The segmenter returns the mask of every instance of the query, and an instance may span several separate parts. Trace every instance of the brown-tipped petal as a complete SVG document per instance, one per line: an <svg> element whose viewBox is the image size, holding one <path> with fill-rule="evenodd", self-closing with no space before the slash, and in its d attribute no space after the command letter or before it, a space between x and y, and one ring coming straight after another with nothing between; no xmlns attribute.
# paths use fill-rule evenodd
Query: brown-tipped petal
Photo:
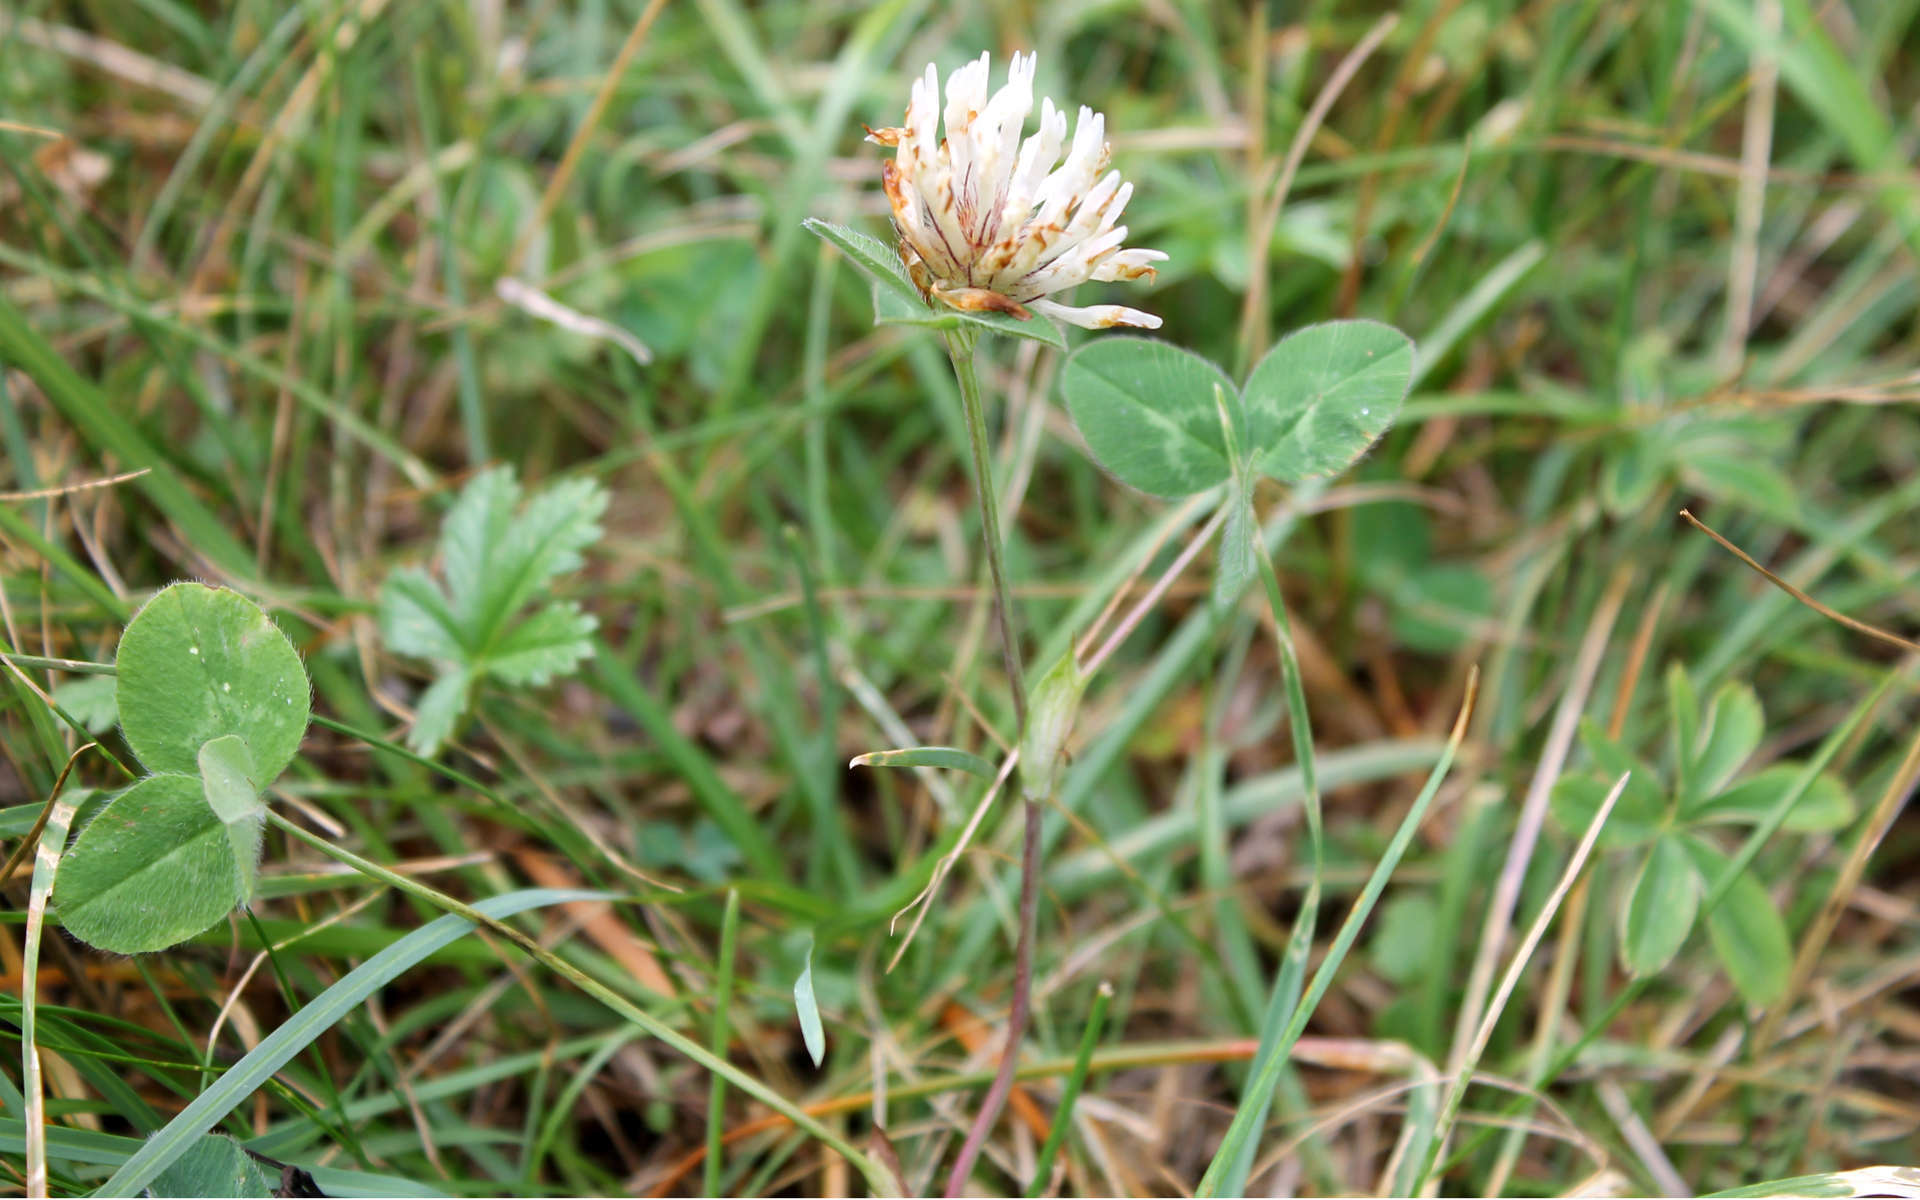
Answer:
<svg viewBox="0 0 1920 1200"><path fill-rule="evenodd" d="M1149 329L1158 329L1162 323L1158 316L1118 305L1099 305L1084 307L1071 307L1041 298L1029 302L1034 310L1048 317L1083 328L1097 329L1121 326Z"/></svg>
<svg viewBox="0 0 1920 1200"><path fill-rule="evenodd" d="M1024 306L1006 295L986 289L969 287L945 288L936 286L933 294L949 306L963 311L990 311L1003 313L1024 321L1031 319L1032 313Z"/></svg>
<svg viewBox="0 0 1920 1200"><path fill-rule="evenodd" d="M905 191L906 183L894 162L887 161L882 164L882 175L883 189L889 201L896 223L911 228L917 227L919 222Z"/></svg>
<svg viewBox="0 0 1920 1200"><path fill-rule="evenodd" d="M887 147L897 147L907 131L900 127L890 127L878 129L862 124L867 136L864 140L871 143Z"/></svg>
<svg viewBox="0 0 1920 1200"><path fill-rule="evenodd" d="M1154 280L1158 274L1152 263L1166 259L1166 254L1154 250L1135 248L1120 250L1106 256L1096 263L1091 278L1097 281L1115 281L1141 279Z"/></svg>

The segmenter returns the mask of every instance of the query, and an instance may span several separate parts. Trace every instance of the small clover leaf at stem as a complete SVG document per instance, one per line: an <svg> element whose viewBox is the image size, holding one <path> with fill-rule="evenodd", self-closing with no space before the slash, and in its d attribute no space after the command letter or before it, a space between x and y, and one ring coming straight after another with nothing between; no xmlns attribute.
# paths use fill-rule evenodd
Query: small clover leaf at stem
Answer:
<svg viewBox="0 0 1920 1200"><path fill-rule="evenodd" d="M1636 976L1654 974L1664 969L1684 944L1694 925L1703 884L1679 836L1669 834L1654 841L1627 896L1621 919L1621 960L1628 971Z"/></svg>
<svg viewBox="0 0 1920 1200"><path fill-rule="evenodd" d="M1216 407L1216 388L1230 406L1238 406L1238 391L1218 367L1196 355L1161 341L1134 337L1106 337L1079 348L1062 369L1060 386L1071 416L1097 463L1125 484L1152 495L1175 499L1219 485L1232 476L1232 465Z"/></svg>
<svg viewBox="0 0 1920 1200"><path fill-rule="evenodd" d="M311 691L302 663L289 640L254 603L235 591L180 582L160 591L136 614L123 633L116 656L116 700L127 743L150 771L197 775L201 748L210 740L233 734L245 742L255 770L254 781L263 787L279 776L298 750L310 717Z"/></svg>
<svg viewBox="0 0 1920 1200"><path fill-rule="evenodd" d="M1413 343L1397 329L1371 320L1334 321L1298 330L1273 347L1251 373L1242 396L1249 450L1256 471L1288 483L1336 474L1354 463L1393 423L1412 383Z"/></svg>
<svg viewBox="0 0 1920 1200"><path fill-rule="evenodd" d="M1777 763L1708 798L1683 807L1681 817L1692 824L1737 823L1756 824L1763 820L1783 794L1792 788L1804 769L1799 763ZM1825 832L1844 828L1853 818L1857 809L1846 785L1830 773L1821 773L1787 815L1780 828L1802 832Z"/></svg>
<svg viewBox="0 0 1920 1200"><path fill-rule="evenodd" d="M205 742L198 755L198 763L205 799L222 822L231 823L259 814L263 807L258 786L254 778L255 768L244 741L235 735L228 735Z"/></svg>
<svg viewBox="0 0 1920 1200"><path fill-rule="evenodd" d="M469 704L474 684L487 676L513 686L539 685L573 671L589 654L597 620L571 601L551 601L520 615L544 596L553 579L584 566L584 552L599 536L609 494L589 478L561 481L526 499L510 468L498 468L479 473L465 488L443 522L439 544L445 587L417 567L396 568L381 589L379 627L389 649L439 664L437 680L419 697L417 718L407 740L418 753L432 754L453 732Z"/></svg>
<svg viewBox="0 0 1920 1200"><path fill-rule="evenodd" d="M1069 643L1055 662L1033 687L1028 708L1030 717L1022 744L1019 771L1024 797L1035 802L1045 802L1055 794L1065 762L1067 741L1077 717L1087 678L1081 669L1073 645Z"/></svg>
<svg viewBox="0 0 1920 1200"><path fill-rule="evenodd" d="M1737 876L1719 904L1706 918L1716 953L1742 998L1751 1006L1765 1006L1777 1002L1786 991L1792 960L1792 948L1786 926L1761 883L1749 868ZM1688 834L1683 845L1704 880L1704 887L1710 888L1732 861L1702 839Z"/></svg>
<svg viewBox="0 0 1920 1200"><path fill-rule="evenodd" d="M1257 565L1255 557L1261 550L1250 497L1242 494L1238 484L1223 497L1222 503L1230 506L1222 531L1210 601L1216 612L1223 612L1235 604L1255 573Z"/></svg>
<svg viewBox="0 0 1920 1200"><path fill-rule="evenodd" d="M166 949L209 928L247 898L258 856L260 817L243 817L237 822L245 836L237 839L207 801L201 780L191 774L158 774L144 778L109 801L81 831L62 858L52 900L63 926L82 941L109 952L129 954ZM242 844L249 848L244 860L235 852Z"/></svg>
<svg viewBox="0 0 1920 1200"><path fill-rule="evenodd" d="M806 230L839 249L853 265L884 291L925 307L925 301L909 277L898 252L875 238L855 230L816 218L807 218L801 223Z"/></svg>
<svg viewBox="0 0 1920 1200"><path fill-rule="evenodd" d="M1215 411L1232 471L1232 485L1221 503L1229 506L1218 550L1216 571L1210 600L1215 612L1223 612L1236 602L1255 571L1257 521L1252 506L1252 477L1246 463L1239 431L1238 404L1229 400L1227 390L1216 382L1213 391Z"/></svg>
<svg viewBox="0 0 1920 1200"><path fill-rule="evenodd" d="M877 324L909 325L945 330L964 326L1038 342L1062 350L1067 348L1065 335L1057 324L1048 318L1036 315L1023 321L1005 313L956 309L936 301L930 303L915 294L910 300L876 282L873 297Z"/></svg>

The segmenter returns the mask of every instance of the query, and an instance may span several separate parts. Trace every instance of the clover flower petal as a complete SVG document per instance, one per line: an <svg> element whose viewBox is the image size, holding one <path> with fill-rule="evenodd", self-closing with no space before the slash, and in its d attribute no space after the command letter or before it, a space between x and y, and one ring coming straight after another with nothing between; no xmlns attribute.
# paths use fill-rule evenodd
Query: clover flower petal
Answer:
<svg viewBox="0 0 1920 1200"><path fill-rule="evenodd" d="M1005 85L988 94L990 57L985 53L948 76L943 103L938 70L931 64L912 86L903 126L869 130L869 140L896 151L881 173L904 263L926 299L960 309L1005 312L1025 320L1034 312L1083 327L1160 327L1158 316L1116 304L1074 308L1053 299L1084 282L1152 279L1161 251L1123 247L1128 227L1118 223L1133 189L1111 170L1103 115L1081 105L1069 145L1067 113L1043 98L1036 132L1023 137L1034 103L1035 55L1014 54Z"/></svg>

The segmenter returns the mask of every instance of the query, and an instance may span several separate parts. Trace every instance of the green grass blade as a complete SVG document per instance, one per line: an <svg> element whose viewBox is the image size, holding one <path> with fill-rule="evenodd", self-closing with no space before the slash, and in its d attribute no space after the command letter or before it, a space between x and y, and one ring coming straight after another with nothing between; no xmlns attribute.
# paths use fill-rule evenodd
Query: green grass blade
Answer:
<svg viewBox="0 0 1920 1200"><path fill-rule="evenodd" d="M1107 1011L1113 996L1112 985L1103 981L1097 989L1073 1066L1063 1085L1061 1098L1046 1139L1037 1157L1034 1173L1026 1194L1029 1198L1038 1197L1045 1189L1051 1175L1054 1161L1071 1127L1073 1111L1089 1070L1094 1050L1104 1030Z"/></svg>
<svg viewBox="0 0 1920 1200"><path fill-rule="evenodd" d="M449 914L404 937L349 973L285 1022L127 1158L96 1194L102 1196L137 1196L167 1166L272 1077L302 1049L364 1003L366 999L431 953L476 928L471 921ZM587 890L527 889L477 902L473 907L491 917L502 918L530 909L566 902L607 898L606 894Z"/></svg>
<svg viewBox="0 0 1920 1200"><path fill-rule="evenodd" d="M1467 719L1472 710L1476 678L1470 677L1461 711L1443 753L1376 866L1323 959L1304 996L1246 1095L1269 1096L1280 1078L1287 1056L1350 950L1444 780L1466 732ZM1222 1185L1244 1152L1244 1144L1257 1138L1264 1120L1264 1109L1256 1104L1241 1104L1196 1191L1196 1196L1215 1197L1229 1194Z"/></svg>

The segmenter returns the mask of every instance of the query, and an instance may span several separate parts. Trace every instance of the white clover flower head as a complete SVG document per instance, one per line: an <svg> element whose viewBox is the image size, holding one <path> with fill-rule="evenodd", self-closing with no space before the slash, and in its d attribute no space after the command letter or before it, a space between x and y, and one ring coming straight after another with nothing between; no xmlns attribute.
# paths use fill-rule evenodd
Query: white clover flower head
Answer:
<svg viewBox="0 0 1920 1200"><path fill-rule="evenodd" d="M1067 141L1068 117L1048 99L1042 100L1038 132L1021 140L1034 100L1035 55L1014 54L1005 85L988 97L989 56L985 53L948 77L943 115L938 71L931 63L913 86L903 128L869 129L869 142L897 148L896 158L883 166L883 179L906 268L925 298L959 309L1004 312L1024 320L1036 313L1085 328L1160 327L1159 317L1115 304L1073 308L1050 298L1086 282L1153 278L1152 263L1168 257L1159 251L1122 247L1128 229L1117 222L1133 190L1109 165L1104 116L1082 105L1066 160L1055 166ZM942 114L946 137L937 134Z"/></svg>

